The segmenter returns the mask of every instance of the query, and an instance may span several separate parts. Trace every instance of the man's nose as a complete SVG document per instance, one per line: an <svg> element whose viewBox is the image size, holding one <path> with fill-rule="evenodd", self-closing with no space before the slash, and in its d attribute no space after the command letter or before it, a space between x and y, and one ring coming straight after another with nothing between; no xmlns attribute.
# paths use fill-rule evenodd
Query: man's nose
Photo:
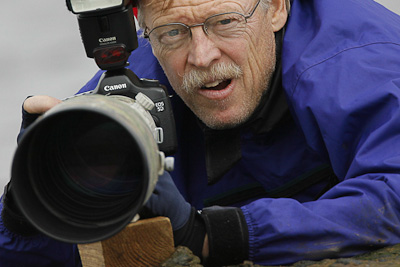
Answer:
<svg viewBox="0 0 400 267"><path fill-rule="evenodd" d="M202 27L195 27L191 29L192 33L191 39L191 43L189 47L188 63L199 68L207 68L213 64L213 62L218 60L221 56L221 52L211 37L204 32Z"/></svg>

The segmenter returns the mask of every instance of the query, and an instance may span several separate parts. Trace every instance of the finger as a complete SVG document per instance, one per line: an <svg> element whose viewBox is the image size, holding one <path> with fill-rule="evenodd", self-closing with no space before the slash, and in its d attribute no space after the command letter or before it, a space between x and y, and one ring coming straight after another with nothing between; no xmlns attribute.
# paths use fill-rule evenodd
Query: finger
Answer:
<svg viewBox="0 0 400 267"><path fill-rule="evenodd" d="M56 105L62 102L62 101L56 98L49 96L37 95L39 96L34 96L26 99L24 102L23 107L25 111L31 114L42 114L44 113Z"/></svg>

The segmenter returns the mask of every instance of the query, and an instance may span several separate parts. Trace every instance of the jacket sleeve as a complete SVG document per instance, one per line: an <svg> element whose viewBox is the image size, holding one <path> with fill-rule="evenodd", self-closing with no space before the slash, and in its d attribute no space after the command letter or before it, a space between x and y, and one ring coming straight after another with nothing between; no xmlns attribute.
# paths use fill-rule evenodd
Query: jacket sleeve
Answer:
<svg viewBox="0 0 400 267"><path fill-rule="evenodd" d="M379 42L341 51L334 56L307 67L299 75L294 87L289 88L287 95L295 119L304 133L309 147L325 157L329 158L334 171L341 182L335 186L316 201L301 203L292 199L261 199L242 207L249 231L249 249L250 259L260 264L285 264L307 259L314 260L332 257L344 257L362 253L385 246L400 243L400 61L392 56L400 54L400 44ZM364 58L368 53L368 61Z"/></svg>
<svg viewBox="0 0 400 267"><path fill-rule="evenodd" d="M23 236L10 231L10 230L5 227L2 216L0 219L0 266L25 266L36 267L53 266L63 266L67 267L78 266L82 266L78 250L76 245L68 244L56 241L41 234L37 234L28 236ZM3 215L3 201L0 204L0 211Z"/></svg>

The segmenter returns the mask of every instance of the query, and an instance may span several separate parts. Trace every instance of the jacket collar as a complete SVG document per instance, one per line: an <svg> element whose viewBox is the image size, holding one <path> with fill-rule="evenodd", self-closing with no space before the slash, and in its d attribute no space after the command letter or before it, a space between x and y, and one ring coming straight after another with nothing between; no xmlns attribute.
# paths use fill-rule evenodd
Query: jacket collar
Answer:
<svg viewBox="0 0 400 267"><path fill-rule="evenodd" d="M225 130L214 130L209 128L199 121L200 126L203 131L205 140L206 162L208 181L209 186L219 181L221 177L231 169L241 158L241 144L240 140L242 132L250 130L253 134L258 135L265 134L269 132L279 124L286 121L291 117L282 85L282 75L281 54L284 32L284 28L275 34L277 59L275 71L273 75L268 89L262 98L259 105L247 122L234 128Z"/></svg>

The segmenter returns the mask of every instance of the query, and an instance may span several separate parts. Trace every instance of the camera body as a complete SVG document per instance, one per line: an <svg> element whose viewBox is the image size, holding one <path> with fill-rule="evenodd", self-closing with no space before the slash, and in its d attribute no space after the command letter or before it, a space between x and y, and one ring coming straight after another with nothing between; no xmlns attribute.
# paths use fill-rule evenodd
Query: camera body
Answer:
<svg viewBox="0 0 400 267"><path fill-rule="evenodd" d="M167 156L172 154L176 151L177 143L174 117L168 93L166 87L162 85L156 80L140 79L131 71L125 68L117 70L105 72L101 78L96 88L92 93L94 94L109 95L121 95L134 99L138 93L143 93L152 100L154 104L154 108L149 111L158 129L158 135L157 140L159 150L164 152Z"/></svg>

